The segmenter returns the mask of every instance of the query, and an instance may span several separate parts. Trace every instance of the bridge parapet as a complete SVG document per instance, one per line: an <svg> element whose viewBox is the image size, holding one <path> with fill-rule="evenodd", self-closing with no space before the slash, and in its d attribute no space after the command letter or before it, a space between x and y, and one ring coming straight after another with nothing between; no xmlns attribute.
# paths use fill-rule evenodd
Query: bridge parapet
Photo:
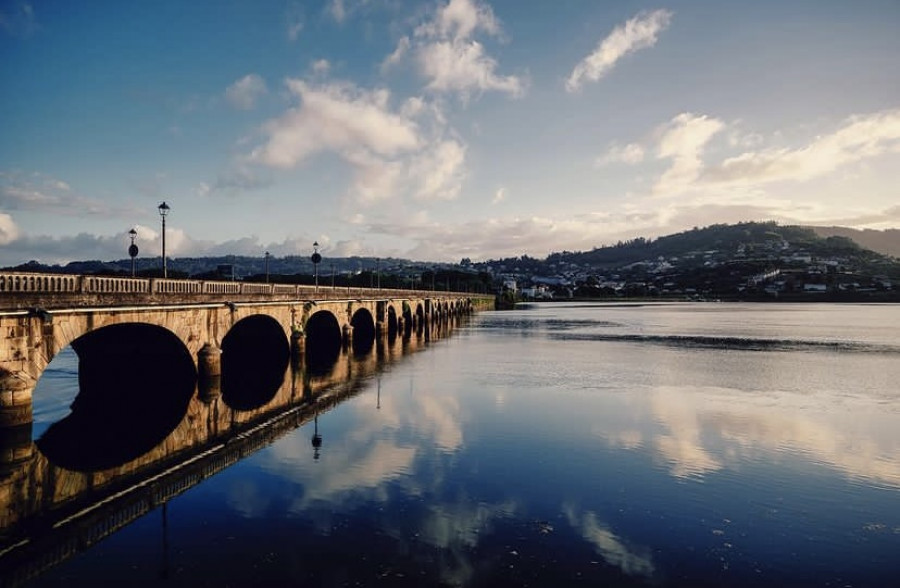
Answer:
<svg viewBox="0 0 900 588"><path fill-rule="evenodd" d="M364 288L182 279L140 278L18 272L0 272L0 311L40 308L44 309L92 306L116 306L142 304L167 304L229 301L233 302L302 300L431 298L437 296L456 299L477 298L491 299L490 295L445 291Z"/></svg>

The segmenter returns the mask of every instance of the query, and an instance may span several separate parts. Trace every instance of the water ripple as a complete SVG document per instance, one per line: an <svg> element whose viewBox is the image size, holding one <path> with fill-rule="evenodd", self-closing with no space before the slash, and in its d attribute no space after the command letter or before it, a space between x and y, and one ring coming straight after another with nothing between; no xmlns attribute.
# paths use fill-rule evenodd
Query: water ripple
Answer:
<svg viewBox="0 0 900 588"><path fill-rule="evenodd" d="M717 349L731 349L749 351L824 351L890 354L900 354L900 347L892 345L851 341L757 338L721 336L688 335L642 334L583 333L552 333L549 338L564 340L622 342L640 343L664 345L686 348Z"/></svg>

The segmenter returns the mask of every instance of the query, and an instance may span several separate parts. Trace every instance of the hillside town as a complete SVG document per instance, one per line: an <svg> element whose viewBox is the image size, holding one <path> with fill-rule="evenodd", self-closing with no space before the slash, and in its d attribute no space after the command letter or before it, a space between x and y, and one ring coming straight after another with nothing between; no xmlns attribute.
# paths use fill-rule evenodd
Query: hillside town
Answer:
<svg viewBox="0 0 900 588"><path fill-rule="evenodd" d="M658 297L700 300L715 299L793 300L798 299L893 299L897 297L899 260L863 249L848 239L838 237L816 240L804 239L793 242L780 236L769 235L766 240L751 242L731 242L719 246L680 250L672 246L672 252L638 258L622 263L599 261L586 254L553 254L544 262L526 256L478 264L462 262L463 266L492 274L503 291L524 299L639 297ZM633 252L648 248L649 242L641 240L636 243L619 244L623 258L634 257Z"/></svg>

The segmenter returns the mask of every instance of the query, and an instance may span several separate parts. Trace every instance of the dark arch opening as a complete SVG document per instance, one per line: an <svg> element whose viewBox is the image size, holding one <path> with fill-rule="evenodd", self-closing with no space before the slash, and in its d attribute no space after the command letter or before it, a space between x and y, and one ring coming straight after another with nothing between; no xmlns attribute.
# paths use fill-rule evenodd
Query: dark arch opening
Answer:
<svg viewBox="0 0 900 588"><path fill-rule="evenodd" d="M393 306L389 306L388 309L387 325L388 329L388 336L391 341L396 337L398 329L398 321L396 312Z"/></svg>
<svg viewBox="0 0 900 588"><path fill-rule="evenodd" d="M375 340L375 331L374 318L369 310L360 307L353 315L351 321L351 326L353 330L352 346L354 354L359 355L365 355L371 350Z"/></svg>
<svg viewBox="0 0 900 588"><path fill-rule="evenodd" d="M290 356L290 348L288 340L278 321L268 315L254 315L239 320L228 332L222 340L222 400L227 406L240 411L253 410L268 403L275 395L283 383Z"/></svg>
<svg viewBox="0 0 900 588"><path fill-rule="evenodd" d="M71 406L71 413L49 427L37 442L38 449L55 465L74 471L97 471L125 464L150 451L167 437L183 419L196 386L197 374L193 359L185 346L176 335L162 327L146 324L131 323L102 327L75 340L71 345L78 357L78 393Z"/></svg>
<svg viewBox="0 0 900 588"><path fill-rule="evenodd" d="M330 371L340 354L342 338L340 326L335 316L327 311L318 311L309 317L306 326L305 354L307 370L311 375L325 375Z"/></svg>
<svg viewBox="0 0 900 588"><path fill-rule="evenodd" d="M413 316L410 308L408 303L404 302L403 307L403 334L404 338L408 338L412 335L413 320Z"/></svg>
<svg viewBox="0 0 900 588"><path fill-rule="evenodd" d="M425 321L424 308L420 302L416 307L416 330L419 335L423 334L425 325Z"/></svg>
<svg viewBox="0 0 900 588"><path fill-rule="evenodd" d="M403 300L403 338L408 340L412 333L412 310L409 306L409 302Z"/></svg>

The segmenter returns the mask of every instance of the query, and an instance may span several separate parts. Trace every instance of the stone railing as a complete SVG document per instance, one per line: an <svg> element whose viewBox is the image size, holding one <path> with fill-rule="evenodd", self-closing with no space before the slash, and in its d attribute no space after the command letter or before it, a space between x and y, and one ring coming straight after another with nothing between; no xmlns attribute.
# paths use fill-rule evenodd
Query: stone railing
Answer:
<svg viewBox="0 0 900 588"><path fill-rule="evenodd" d="M116 304L190 302L230 300L234 301L259 300L374 298L403 298L408 297L427 298L435 296L466 297L480 295L460 292L439 292L420 290L381 289L340 286L324 286L183 279L138 278L0 271L0 309L20 309L50 305L55 307L68 302L79 306L87 304Z"/></svg>

